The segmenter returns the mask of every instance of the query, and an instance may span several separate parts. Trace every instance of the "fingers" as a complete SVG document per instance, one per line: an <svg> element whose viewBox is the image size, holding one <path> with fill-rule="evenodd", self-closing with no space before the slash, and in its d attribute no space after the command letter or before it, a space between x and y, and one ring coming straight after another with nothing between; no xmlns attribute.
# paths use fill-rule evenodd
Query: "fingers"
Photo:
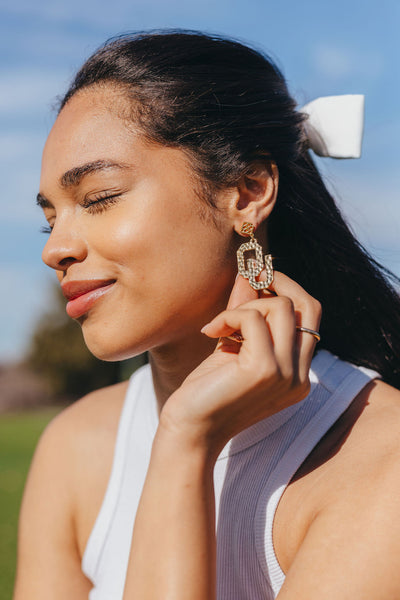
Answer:
<svg viewBox="0 0 400 600"><path fill-rule="evenodd" d="M239 275L236 280L228 304L228 311L232 311L239 306L244 311L258 311L263 318L265 326L259 328L253 334L267 338L257 342L249 350L261 352L268 348L268 356L271 356L271 344L277 362L282 370L288 373L292 370L300 382L308 381L309 370L315 347L316 340L310 333L297 331L295 326L301 326L318 331L321 317L321 307L319 302L311 296L298 284L282 273L275 271L274 280L268 290L264 290L260 295L250 286L248 281ZM213 326L203 332L212 337L221 337L230 335L235 332L240 331L245 339L244 346L248 350L250 339L242 329L241 321L223 313L212 321ZM224 340L217 348L239 352L240 346L237 342ZM246 333L252 335L252 329L248 328ZM264 271L259 278L265 277Z"/></svg>
<svg viewBox="0 0 400 600"><path fill-rule="evenodd" d="M272 297L262 301L266 306L265 316L264 317L268 327L275 353L278 365L283 376L288 379L294 376L297 371L296 330L296 317L293 303L290 298L282 296L280 297Z"/></svg>
<svg viewBox="0 0 400 600"><path fill-rule="evenodd" d="M236 331L240 331L244 340L242 345L232 342L236 349L240 349L241 357L243 359L249 358L252 363L257 357L261 360L266 360L275 365L274 349L271 337L263 315L258 309L249 309L237 308L232 310L226 310L221 313L202 329L203 333L212 338L223 338L222 343L218 348L224 350L225 338Z"/></svg>
<svg viewBox="0 0 400 600"><path fill-rule="evenodd" d="M268 361L273 356L283 376L289 379L297 368L296 335L296 320L293 302L288 297L278 297L274 296L269 299L263 299L253 300L242 305L238 309L223 311L202 331L211 337L222 337L221 343L218 347L219 350L229 350L239 352L241 346L236 342L226 341L226 337L237 331L241 331L243 342L242 347L251 352L259 353L256 357L258 362L262 362L265 356L266 348L268 348ZM248 321L255 312L262 318L256 320L257 327L247 326Z"/></svg>
<svg viewBox="0 0 400 600"><path fill-rule="evenodd" d="M318 332L322 313L320 303L303 289L300 285L282 273L276 271L274 280L270 288L279 296L288 296L292 301L294 306L296 317L296 325L305 327ZM297 331L298 347L299 375L300 380L304 380L308 375L310 366L316 343L316 340L310 333Z"/></svg>
<svg viewBox="0 0 400 600"><path fill-rule="evenodd" d="M252 288L247 280L238 274L237 276L230 295L227 306L227 309L233 309L249 301L257 299L258 297L257 291Z"/></svg>
<svg viewBox="0 0 400 600"><path fill-rule="evenodd" d="M247 280L238 273L235 280L227 305L227 310L232 310L251 300L258 298L258 294L249 284ZM238 342L222 336L216 348L219 350L229 351L235 353L239 352ZM240 338L241 336L240 331L235 331L230 333L232 333Z"/></svg>

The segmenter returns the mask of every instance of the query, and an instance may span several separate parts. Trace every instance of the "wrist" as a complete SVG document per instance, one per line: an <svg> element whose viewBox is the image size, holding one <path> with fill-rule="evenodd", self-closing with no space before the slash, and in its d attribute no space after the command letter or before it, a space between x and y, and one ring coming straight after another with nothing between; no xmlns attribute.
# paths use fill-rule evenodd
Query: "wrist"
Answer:
<svg viewBox="0 0 400 600"><path fill-rule="evenodd" d="M203 468L212 470L222 448L211 439L208 435L190 427L179 427L166 422L161 418L153 443L152 453L156 456L161 456L170 461L176 460L195 463Z"/></svg>

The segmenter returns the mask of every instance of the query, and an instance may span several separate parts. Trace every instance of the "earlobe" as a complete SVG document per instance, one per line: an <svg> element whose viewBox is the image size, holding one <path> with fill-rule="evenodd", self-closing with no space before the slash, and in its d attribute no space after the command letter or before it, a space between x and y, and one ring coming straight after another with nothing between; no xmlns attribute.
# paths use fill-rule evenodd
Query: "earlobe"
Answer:
<svg viewBox="0 0 400 600"><path fill-rule="evenodd" d="M277 197L279 176L277 165L272 160L267 163L255 163L252 170L242 177L237 187L237 194L235 204L233 208L234 228L237 233L240 233L243 222L248 222L253 223L256 229L264 220L268 218L272 211Z"/></svg>

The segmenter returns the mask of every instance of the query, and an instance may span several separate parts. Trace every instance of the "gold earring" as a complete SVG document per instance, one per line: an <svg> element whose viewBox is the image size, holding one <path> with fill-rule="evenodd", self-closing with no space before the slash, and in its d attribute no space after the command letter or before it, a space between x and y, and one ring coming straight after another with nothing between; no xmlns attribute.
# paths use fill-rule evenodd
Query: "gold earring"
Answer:
<svg viewBox="0 0 400 600"><path fill-rule="evenodd" d="M242 244L237 251L237 256L238 270L240 275L248 280L252 288L256 290L267 289L271 284L273 280L273 274L272 255L269 254L264 256L264 261L262 247L257 241L254 235L255 228L250 222L244 222L241 228L240 234L251 238L250 241ZM256 281L256 277L261 273L264 267L264 262L266 271L266 281ZM245 259L244 254L249 251L254 251L254 257Z"/></svg>

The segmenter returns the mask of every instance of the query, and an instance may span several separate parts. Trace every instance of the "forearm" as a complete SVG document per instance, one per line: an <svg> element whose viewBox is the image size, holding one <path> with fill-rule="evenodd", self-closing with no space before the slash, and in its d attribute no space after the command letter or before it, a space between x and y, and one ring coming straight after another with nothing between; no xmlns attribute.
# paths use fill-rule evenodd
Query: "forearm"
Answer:
<svg viewBox="0 0 400 600"><path fill-rule="evenodd" d="M135 522L123 600L188 600L213 600L215 596L215 508L213 478L213 464L204 448L194 447L164 432L158 432L154 442L151 459Z"/></svg>

